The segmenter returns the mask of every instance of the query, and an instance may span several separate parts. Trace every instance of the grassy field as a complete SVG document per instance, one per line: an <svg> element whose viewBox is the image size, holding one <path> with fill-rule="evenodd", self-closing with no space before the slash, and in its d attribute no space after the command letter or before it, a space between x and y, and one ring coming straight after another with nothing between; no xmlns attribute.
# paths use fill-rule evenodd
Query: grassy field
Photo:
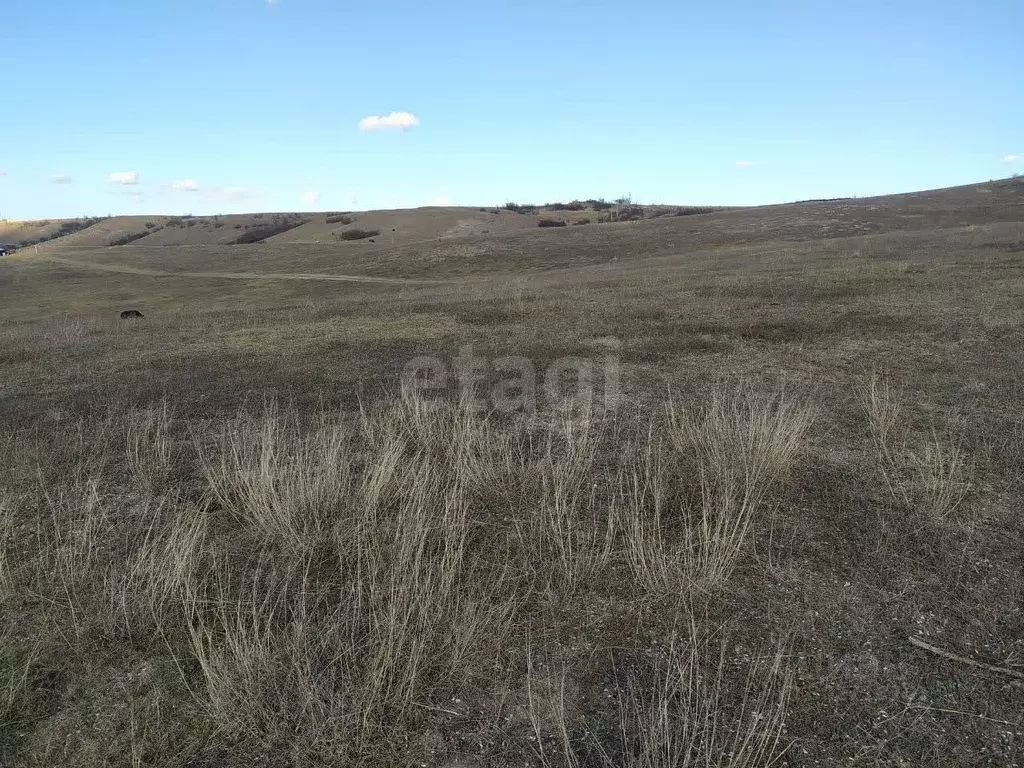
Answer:
<svg viewBox="0 0 1024 768"><path fill-rule="evenodd" d="M1024 183L1005 181L914 195L818 202L554 229L521 226L514 213L427 211L358 216L415 235L373 243L328 241L311 224L254 246L205 242L105 247L114 219L0 261L0 766L560 766L1010 766L1024 763ZM140 309L144 320L120 320L123 309Z"/></svg>

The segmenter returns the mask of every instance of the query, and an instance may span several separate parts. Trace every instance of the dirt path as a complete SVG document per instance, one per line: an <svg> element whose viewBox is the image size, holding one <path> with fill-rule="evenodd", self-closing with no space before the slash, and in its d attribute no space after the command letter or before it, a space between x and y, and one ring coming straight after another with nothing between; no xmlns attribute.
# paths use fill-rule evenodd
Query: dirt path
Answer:
<svg viewBox="0 0 1024 768"><path fill-rule="evenodd" d="M160 277L247 280L294 280L369 283L401 285L453 285L464 281L395 278L348 275L308 273L222 272L192 271L165 271L110 264L101 264L47 255L32 255L31 260L46 261L71 267L114 273Z"/></svg>

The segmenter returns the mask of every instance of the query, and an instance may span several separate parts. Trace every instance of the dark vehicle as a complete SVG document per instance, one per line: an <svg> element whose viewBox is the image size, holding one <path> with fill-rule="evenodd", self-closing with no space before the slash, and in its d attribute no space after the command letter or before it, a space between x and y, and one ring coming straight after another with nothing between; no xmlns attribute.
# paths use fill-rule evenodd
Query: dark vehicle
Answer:
<svg viewBox="0 0 1024 768"><path fill-rule="evenodd" d="M0 245L0 257L7 256L10 254L10 249L4 246Z"/></svg>

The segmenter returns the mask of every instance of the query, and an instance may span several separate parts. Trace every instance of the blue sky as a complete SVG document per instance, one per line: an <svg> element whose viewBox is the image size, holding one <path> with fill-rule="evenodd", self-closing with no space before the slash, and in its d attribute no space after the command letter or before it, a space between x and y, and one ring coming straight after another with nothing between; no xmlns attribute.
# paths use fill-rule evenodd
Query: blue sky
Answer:
<svg viewBox="0 0 1024 768"><path fill-rule="evenodd" d="M815 197L880 194L974 182L1024 171L1024 5L1018 1L737 0L714 3L637 2L339 2L335 0L4 0L0 16L0 48L5 114L0 125L0 218L14 219L120 213L224 213L254 210L343 210L440 204L484 205L631 194L639 202L757 204Z"/></svg>

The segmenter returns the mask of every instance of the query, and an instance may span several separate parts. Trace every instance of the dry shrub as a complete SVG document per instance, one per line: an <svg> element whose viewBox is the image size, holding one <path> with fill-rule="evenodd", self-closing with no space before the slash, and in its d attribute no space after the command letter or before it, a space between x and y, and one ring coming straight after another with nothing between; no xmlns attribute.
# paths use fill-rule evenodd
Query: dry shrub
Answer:
<svg viewBox="0 0 1024 768"><path fill-rule="evenodd" d="M784 735L789 700L794 688L794 677L785 667L788 644L783 643L767 656L767 664L758 654L749 666L744 685L733 688L728 681L730 644L725 633L716 641L715 636L691 624L688 637L674 640L663 658L656 661L652 676L631 670L624 691L620 693L620 730L623 753L614 757L605 754L605 765L621 768L667 768L671 766L720 766L724 768L763 768L780 763L788 747Z"/></svg>
<svg viewBox="0 0 1024 768"><path fill-rule="evenodd" d="M554 590L567 597L595 576L611 559L614 541L614 523L604 506L599 468L600 452L605 442L604 427L588 412L577 415L564 411L547 423L538 439L540 454L529 466L535 482L535 503L517 504L519 510L515 517L518 537L537 586L544 591Z"/></svg>
<svg viewBox="0 0 1024 768"><path fill-rule="evenodd" d="M146 493L160 492L171 479L176 467L176 448L172 431L174 424L169 405L165 402L158 408L132 412L125 418L126 442L126 461L133 478L140 490Z"/></svg>
<svg viewBox="0 0 1024 768"><path fill-rule="evenodd" d="M868 421L870 431L879 461L879 468L893 499L909 505L910 501L905 484L900 480L901 459L906 447L907 434L900 392L894 391L888 380L874 374L862 390L861 399Z"/></svg>
<svg viewBox="0 0 1024 768"><path fill-rule="evenodd" d="M281 414L276 404L271 403L265 412L257 416L244 415L226 425L220 438L216 457L206 461L206 476L212 493L221 506L260 541L298 552L316 544L327 531L330 522L342 515L351 498L353 479L351 465L354 459L348 433L343 425L322 424L307 437L291 415Z"/></svg>
<svg viewBox="0 0 1024 768"><path fill-rule="evenodd" d="M617 687L618 721L612 735L600 741L601 724L571 712L566 703L567 676L565 671L545 680L530 672L527 677L529 716L535 752L542 766L572 767L597 764L613 768L672 768L676 766L719 766L723 768L763 768L780 763L789 748L784 729L795 684L794 673L786 665L790 645L788 637L766 653L756 652L743 658L732 657L734 645L724 625L707 630L691 620L682 636L674 635L667 648L645 663L634 662L623 672L623 682Z"/></svg>
<svg viewBox="0 0 1024 768"><path fill-rule="evenodd" d="M484 550L470 546L483 532L471 515L466 484L474 475L473 435L478 426L456 407L436 407L408 396L391 407L364 411L359 425L323 423L304 433L274 410L228 427L221 441L219 458L208 462L210 482L222 504L264 554L256 564L223 559L218 584L238 584L195 605L190 621L191 646L205 679L203 706L226 731L268 746L290 734L316 753L338 759L363 752L371 741L386 739L388 729L408 723L437 692L464 685L486 667L506 635L520 599L504 570L482 557Z"/></svg>
<svg viewBox="0 0 1024 768"><path fill-rule="evenodd" d="M954 435L941 436L933 429L928 439L921 448L912 458L926 514L933 520L946 520L959 508L971 489L970 470L960 438Z"/></svg>
<svg viewBox="0 0 1024 768"><path fill-rule="evenodd" d="M631 459L620 475L615 502L616 515L623 533L625 557L636 582L645 591L658 596L681 595L689 580L685 547L668 530L666 514L669 503L671 482L670 471L665 465L666 459L664 446L652 433L640 448L633 447Z"/></svg>
<svg viewBox="0 0 1024 768"><path fill-rule="evenodd" d="M50 599L55 610L50 615L72 651L86 652L95 635L105 633L111 625L113 615L110 570L123 564L118 550L121 537L113 535L121 525L117 512L105 497L96 480L91 480L81 486L58 490L47 498L50 515L40 566L44 569L40 576L46 580Z"/></svg>
<svg viewBox="0 0 1024 768"><path fill-rule="evenodd" d="M719 584L729 577L739 557L752 524L773 487L790 472L814 417L813 409L803 402L789 400L783 395L762 395L743 384L734 389L715 389L707 402L695 408L670 408L670 438L685 464L694 468L700 481L700 507L685 527L685 551L690 559L689 569L692 578L708 584Z"/></svg>
<svg viewBox="0 0 1024 768"><path fill-rule="evenodd" d="M770 490L791 471L814 413L807 403L790 401L781 395L762 395L743 385L735 389L717 388L705 402L687 408L670 405L665 438L652 431L637 448L619 483L618 507L625 536L627 559L637 580L646 590L658 595L683 595L688 587L701 589L724 583L734 570L758 515L765 511Z"/></svg>
<svg viewBox="0 0 1024 768"><path fill-rule="evenodd" d="M902 403L902 395L885 380L875 374L862 388L861 397L875 449L879 471L894 502L904 509L916 526L941 524L949 519L965 500L972 486L970 463L963 448L963 442L949 418L941 431L933 427L923 438L915 440L912 436L908 418Z"/></svg>
<svg viewBox="0 0 1024 768"><path fill-rule="evenodd" d="M182 625L186 617L186 608L199 600L198 594L211 568L210 519L205 509L177 497L171 497L158 503L150 513L148 525L143 523L138 541L128 559L128 566L111 585L115 592L115 602L120 610L126 629L154 632L165 636L171 634Z"/></svg>

